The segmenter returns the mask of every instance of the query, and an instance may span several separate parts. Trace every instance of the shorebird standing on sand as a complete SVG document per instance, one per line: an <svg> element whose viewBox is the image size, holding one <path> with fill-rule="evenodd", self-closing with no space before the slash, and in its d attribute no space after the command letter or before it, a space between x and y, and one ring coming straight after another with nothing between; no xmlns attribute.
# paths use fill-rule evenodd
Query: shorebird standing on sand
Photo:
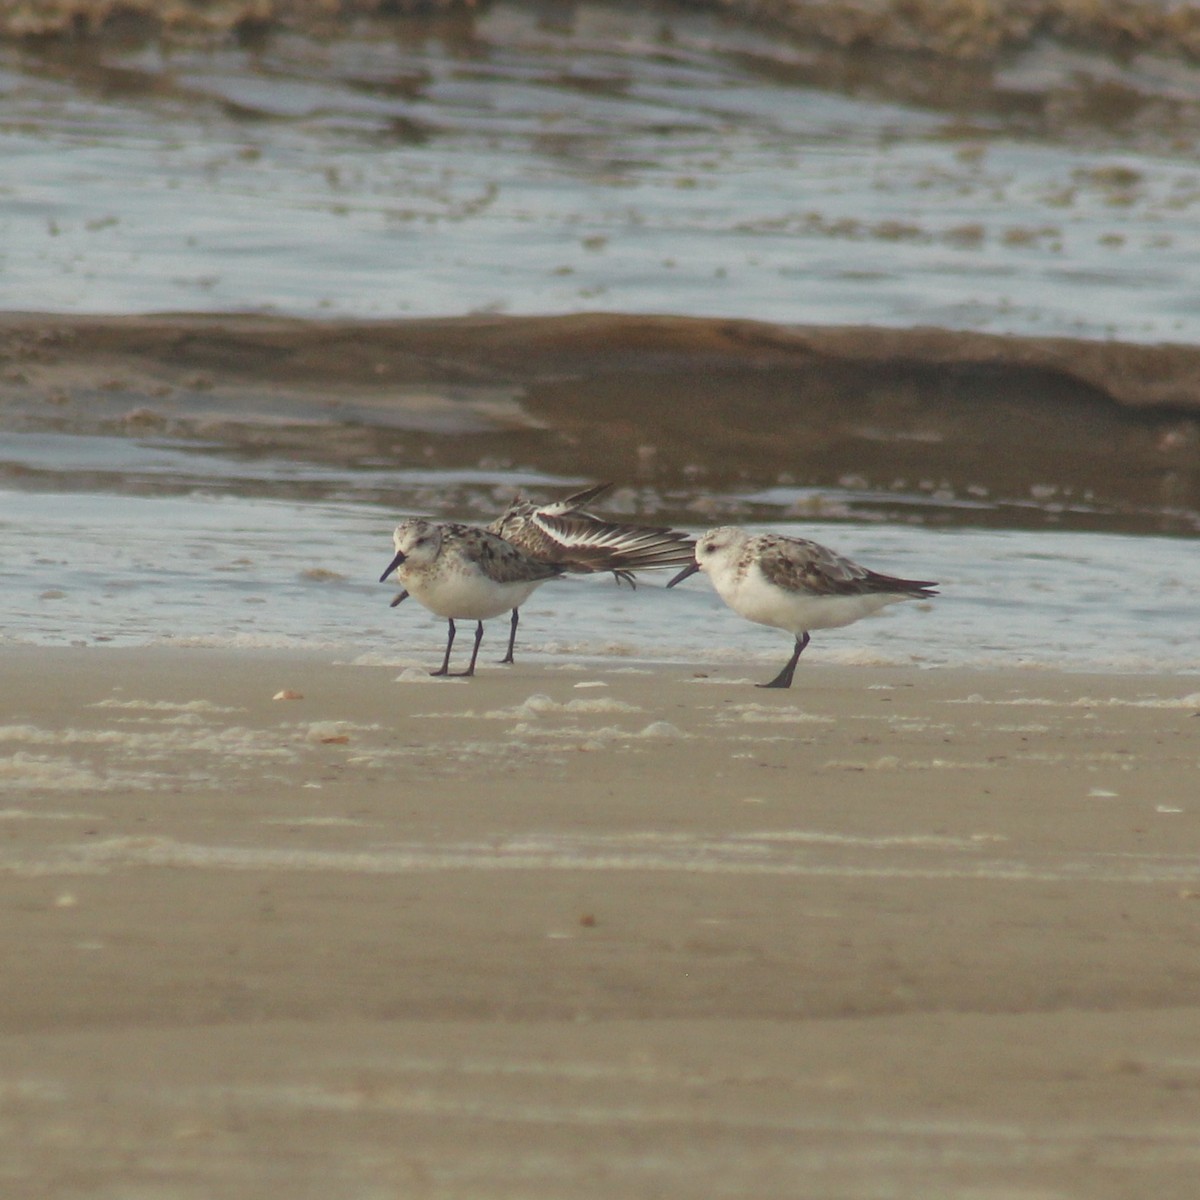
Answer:
<svg viewBox="0 0 1200 1200"><path fill-rule="evenodd" d="M787 631L796 638L794 652L779 674L761 687L790 688L800 655L811 639L809 630L844 626L900 600L933 597L935 582L907 580L878 574L813 541L771 533L755 535L736 527L726 526L709 530L696 541L694 560L666 585L672 587L697 571L704 571L725 603L748 620Z"/></svg>
<svg viewBox="0 0 1200 1200"><path fill-rule="evenodd" d="M609 492L614 485L606 482L543 505L515 497L506 511L485 528L506 540L536 562L561 566L566 572L580 574L611 571L617 580L635 586L634 571L680 566L693 560L693 542L688 535L670 528L611 522L585 511L584 506ZM512 663L519 617L517 605L513 605L509 641L503 664ZM411 593L411 588L396 595L390 606L395 607Z"/></svg>
<svg viewBox="0 0 1200 1200"><path fill-rule="evenodd" d="M447 676L452 645L456 634L455 618L478 621L469 667L460 675L473 676L483 631L483 621L512 609L514 634L516 610L540 584L565 573L562 565L535 561L499 536L474 526L413 518L400 523L393 532L395 555L380 578L383 583L394 571L409 593L431 612L448 619L448 639L443 662L434 676Z"/></svg>

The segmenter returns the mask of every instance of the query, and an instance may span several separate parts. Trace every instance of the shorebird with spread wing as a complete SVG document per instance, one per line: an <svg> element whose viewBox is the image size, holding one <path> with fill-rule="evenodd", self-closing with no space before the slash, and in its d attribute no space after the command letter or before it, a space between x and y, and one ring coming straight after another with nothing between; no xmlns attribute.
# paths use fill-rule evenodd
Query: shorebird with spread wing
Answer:
<svg viewBox="0 0 1200 1200"><path fill-rule="evenodd" d="M486 527L487 532L504 539L532 561L561 568L559 573L587 574L611 571L617 580L635 586L634 573L640 570L681 566L692 562L694 543L687 534L669 528L610 521L588 512L585 507L608 493L614 485L605 482L544 505L515 496L506 511ZM519 605L513 605L508 648L502 663L512 663L519 618ZM391 601L393 608L403 601L411 592L406 588Z"/></svg>

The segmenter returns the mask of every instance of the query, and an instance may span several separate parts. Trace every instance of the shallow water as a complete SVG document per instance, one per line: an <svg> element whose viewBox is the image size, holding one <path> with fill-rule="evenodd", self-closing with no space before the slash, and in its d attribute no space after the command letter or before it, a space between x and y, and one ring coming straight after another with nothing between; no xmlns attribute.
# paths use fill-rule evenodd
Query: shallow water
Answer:
<svg viewBox="0 0 1200 1200"><path fill-rule="evenodd" d="M258 500L232 495L149 496L0 491L0 576L7 601L4 641L45 644L327 646L347 655L403 666L436 667L444 644L445 624L411 602L389 609L396 587L375 582L391 555L392 512L378 504ZM820 540L879 570L942 581L942 596L930 603L898 605L879 618L815 635L809 658L853 664L915 664L922 667L1020 665L1077 669L1200 672L1200 640L1195 636L1194 597L1200 589L1200 562L1179 539L1092 534L781 522L770 527ZM568 668L590 661L671 661L710 664L735 678L760 678L782 663L790 649L786 635L750 625L726 610L702 578L666 593L661 573L645 575L637 591L616 587L609 576L555 581L538 590L522 611L518 656ZM501 654L509 623L502 618L489 623L481 661L489 668Z"/></svg>
<svg viewBox="0 0 1200 1200"><path fill-rule="evenodd" d="M142 38L0 45L0 310L106 313L262 311L339 318L588 311L750 317L770 322L1200 341L1200 167L1200 68L1146 51L1121 57L1028 40L986 62L845 50L665 7L497 5L480 14L438 22L346 23L320 34L278 28L252 38L174 44ZM723 520L805 532L882 570L942 580L942 598L814 639L812 657L941 665L1007 663L1196 671L1200 661L1190 604L1200 578L1187 536L1197 530L1196 421L1167 404L1144 419L1118 410L1087 377L1013 376L1012 390L933 367L838 419L841 393L826 387L821 429L803 375L760 371L752 338L702 414L689 397L718 389L701 353L669 382L643 357L637 391L593 361L554 380L454 367L434 386L386 387L393 361L381 358L378 395L333 370L348 341L329 347L318 381L277 383L265 343L242 343L259 372L234 386L206 367L141 365L136 321L123 344L52 379L36 334L6 361L0 423L0 557L10 641L323 643L427 666L441 650L441 624L375 582L401 512L488 520L518 487L549 493L600 477L620 480L611 512L702 528ZM708 661L762 675L787 653L786 639L733 618L698 581L666 596L648 583L632 595L594 578L544 587L526 609L522 652L563 665L596 656ZM602 351L620 362L641 336L633 321ZM929 399L928 380L952 380Z"/></svg>
<svg viewBox="0 0 1200 1200"><path fill-rule="evenodd" d="M1194 280L1200 272L1200 69L1146 55L1125 62L1038 42L989 67L839 51L676 10L581 4L550 13L542 6L502 2L466 22L344 26L332 40L279 32L252 44L193 47L111 41L0 47L0 222L5 226L0 308L104 312L269 310L308 315L373 316L591 310L755 317L777 322L853 323L1183 341L1200 335Z"/></svg>

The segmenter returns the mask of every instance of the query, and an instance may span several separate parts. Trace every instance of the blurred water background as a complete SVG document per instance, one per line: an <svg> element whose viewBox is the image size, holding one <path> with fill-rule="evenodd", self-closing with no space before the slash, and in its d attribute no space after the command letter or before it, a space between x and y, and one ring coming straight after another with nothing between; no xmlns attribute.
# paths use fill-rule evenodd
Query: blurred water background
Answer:
<svg viewBox="0 0 1200 1200"><path fill-rule="evenodd" d="M1021 5L944 6L778 5L768 25L733 6L501 2L417 16L366 11L272 19L272 7L211 6L206 28L75 5L42 5L45 26L0 40L0 544L6 640L47 642L339 643L363 652L428 654L440 644L440 624L374 582L390 554L390 526L404 512L487 520L520 488L548 496L595 478L617 481L610 512L699 530L725 520L807 534L884 570L943 581L941 600L820 639L812 651L844 660L1196 671L1200 433L1192 351L1200 331L1200 78L1186 5L1090 6L1091 17L1020 23ZM588 579L541 590L522 628L531 655L775 661L779 639L735 620L697 583L670 595ZM779 349L791 330L837 329L842 340L812 344L802 364ZM380 326L420 318L401 355L382 343ZM566 319L549 360L542 314ZM150 313L182 314L164 341ZM109 321L98 341L78 325L95 314ZM611 313L601 332L570 317Z"/></svg>

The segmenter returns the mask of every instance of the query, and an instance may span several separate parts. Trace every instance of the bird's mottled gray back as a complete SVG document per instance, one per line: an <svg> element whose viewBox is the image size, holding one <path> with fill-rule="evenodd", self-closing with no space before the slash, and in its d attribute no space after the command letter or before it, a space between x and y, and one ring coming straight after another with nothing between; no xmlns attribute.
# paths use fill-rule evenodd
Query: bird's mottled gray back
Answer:
<svg viewBox="0 0 1200 1200"><path fill-rule="evenodd" d="M875 593L893 593L915 597L931 597L933 583L900 579L874 572L818 543L804 539L767 534L750 539L745 545L739 563L739 572L745 572L755 560L767 581L787 590L801 591L818 596L848 596Z"/></svg>
<svg viewBox="0 0 1200 1200"><path fill-rule="evenodd" d="M765 578L772 583L787 590L823 595L845 595L860 592L867 572L861 567L820 544L808 540L765 534L749 540L744 547L739 565L748 570L752 562L756 561Z"/></svg>
<svg viewBox="0 0 1200 1200"><path fill-rule="evenodd" d="M455 523L443 523L443 549L451 548L465 560L475 565L488 578L497 583L516 583L548 579L563 574L565 568L559 564L538 561L501 536L483 528Z"/></svg>

